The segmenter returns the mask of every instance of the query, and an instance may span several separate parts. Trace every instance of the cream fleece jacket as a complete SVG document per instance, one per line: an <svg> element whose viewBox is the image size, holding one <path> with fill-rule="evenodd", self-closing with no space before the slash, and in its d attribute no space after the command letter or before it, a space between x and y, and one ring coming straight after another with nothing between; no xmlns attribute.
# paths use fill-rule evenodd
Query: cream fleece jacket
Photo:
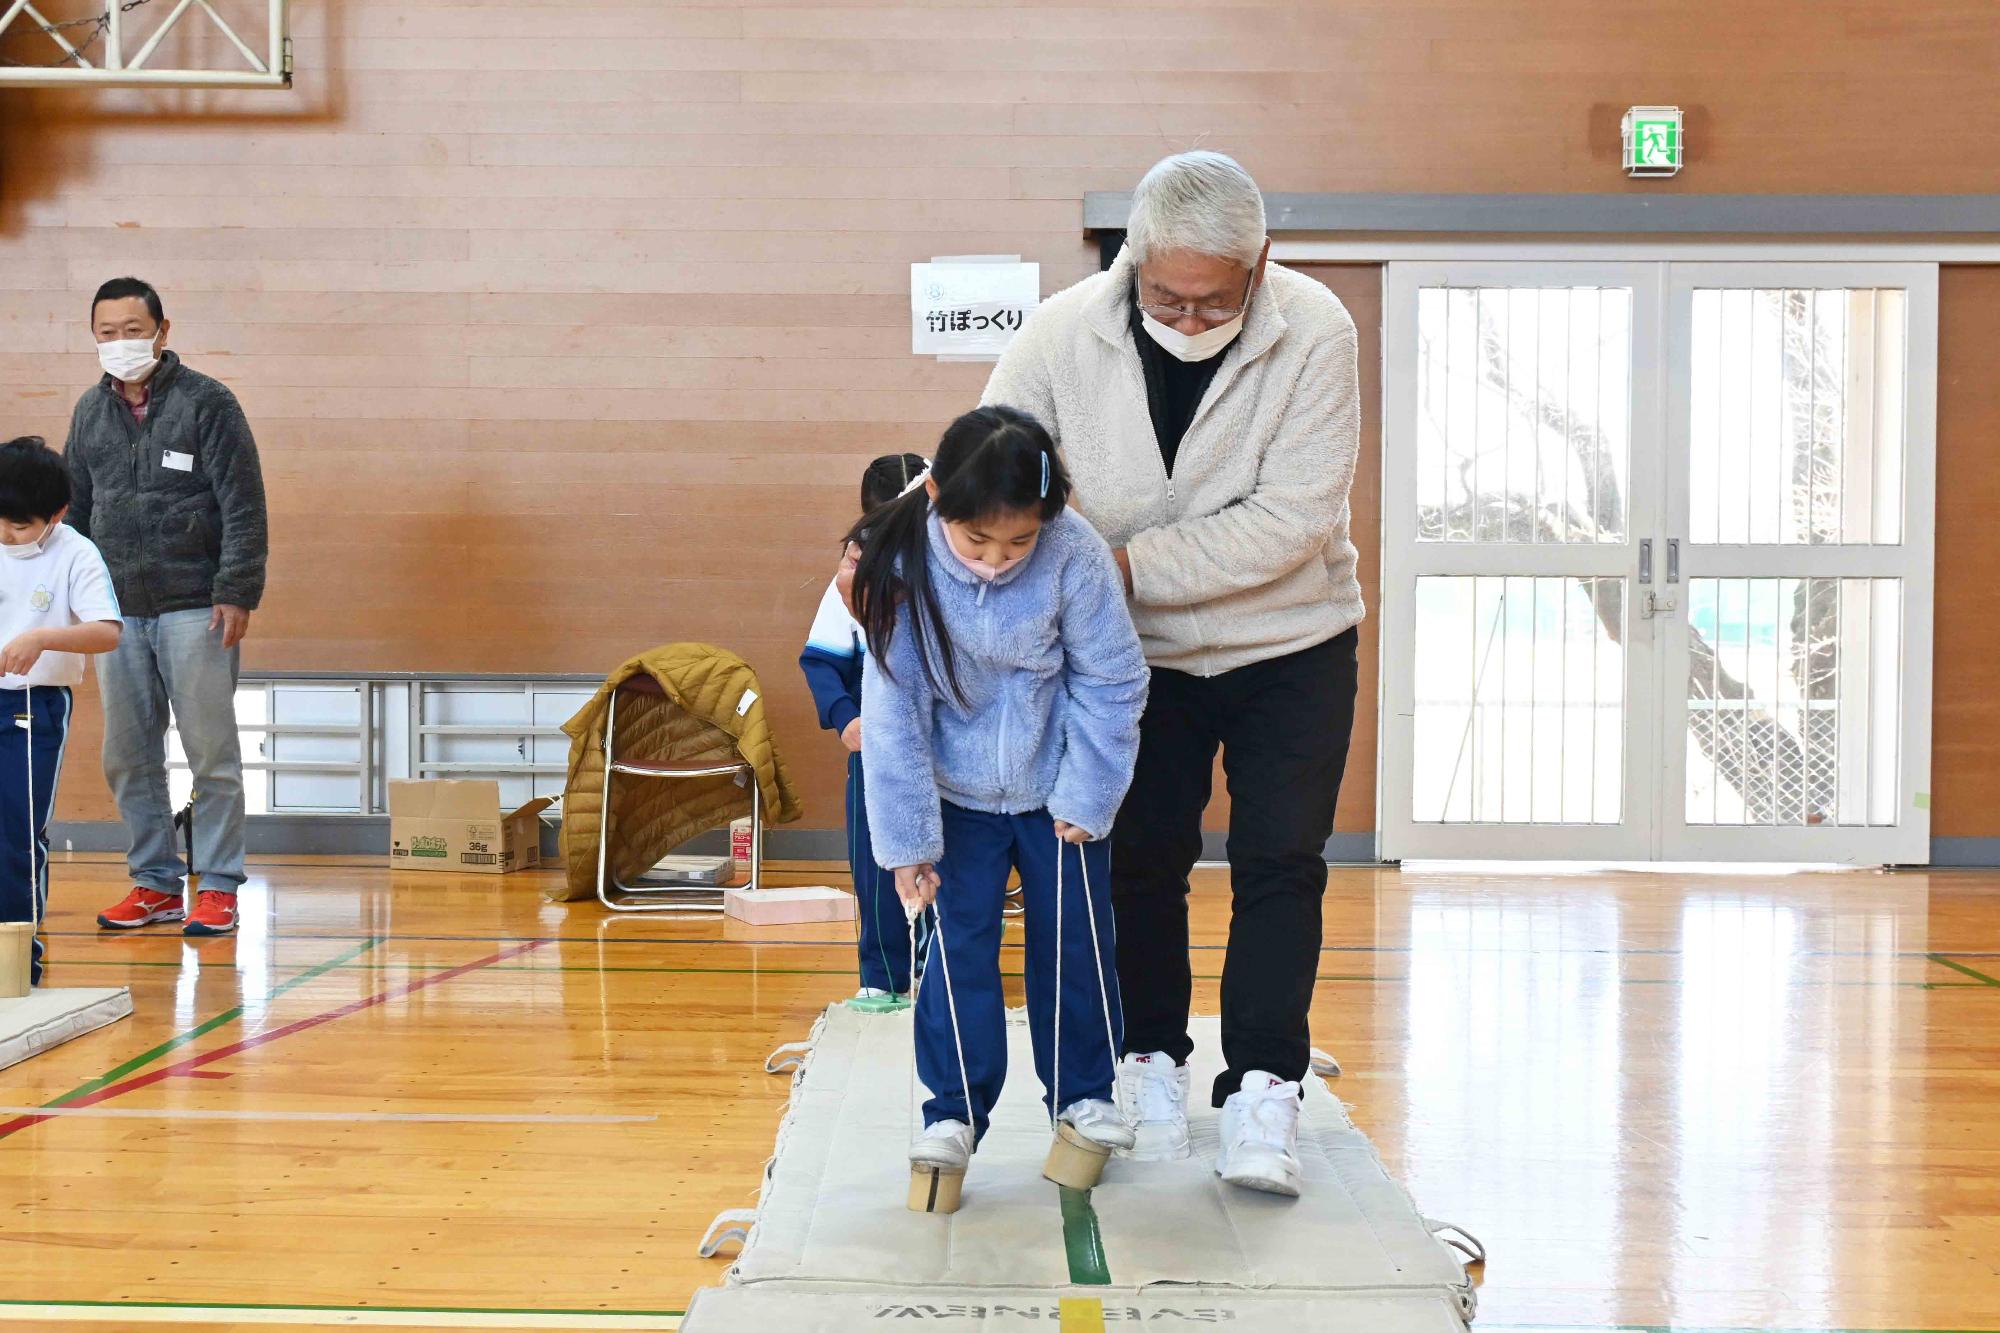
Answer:
<svg viewBox="0 0 2000 1333"><path fill-rule="evenodd" d="M1349 496L1357 449L1359 398L1354 324L1336 296L1316 281L1270 263L1239 335L1201 402L1168 475L1153 431L1141 364L1128 323L1135 267L1126 251L1111 267L1052 297L1035 311L996 366L981 401L1030 411L1054 434L1075 482L1075 505L1112 546L1127 549L1133 575L1132 616L1149 664L1207 677L1314 646L1359 623L1364 614L1349 531Z"/></svg>

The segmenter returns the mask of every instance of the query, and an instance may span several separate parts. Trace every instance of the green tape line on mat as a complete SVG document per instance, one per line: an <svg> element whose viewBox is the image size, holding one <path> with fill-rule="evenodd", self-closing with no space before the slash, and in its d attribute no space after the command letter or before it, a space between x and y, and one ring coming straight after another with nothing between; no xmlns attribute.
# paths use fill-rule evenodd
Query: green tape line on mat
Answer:
<svg viewBox="0 0 2000 1333"><path fill-rule="evenodd" d="M1064 1240L1071 1283L1077 1285L1110 1285L1110 1278L1098 1221L1088 1192L1059 1187Z"/></svg>

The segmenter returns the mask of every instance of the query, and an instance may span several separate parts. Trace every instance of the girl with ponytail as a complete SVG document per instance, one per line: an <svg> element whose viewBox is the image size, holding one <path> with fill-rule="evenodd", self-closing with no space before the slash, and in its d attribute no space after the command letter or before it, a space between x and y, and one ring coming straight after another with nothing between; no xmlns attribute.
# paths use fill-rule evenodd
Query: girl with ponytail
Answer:
<svg viewBox="0 0 2000 1333"><path fill-rule="evenodd" d="M999 966L1003 903L1011 870L1021 874L1026 920L1026 991L1033 1050L1047 1108L1063 1128L1104 1150L1131 1146L1132 1133L1112 1100L1118 1016L1106 837L1133 771L1148 675L1109 546L1067 505L1070 481L1050 435L1033 417L1008 407L985 407L962 416L945 431L930 468L897 498L869 513L849 536L862 546L852 585L854 614L868 641L861 709L867 816L877 862L892 873L905 909L933 913L931 953L915 1019L918 1073L931 1094L924 1107L925 1129L911 1148L913 1168L962 1173L1001 1091L1006 1069L1005 1011ZM1058 933L1058 883L1067 920Z"/></svg>

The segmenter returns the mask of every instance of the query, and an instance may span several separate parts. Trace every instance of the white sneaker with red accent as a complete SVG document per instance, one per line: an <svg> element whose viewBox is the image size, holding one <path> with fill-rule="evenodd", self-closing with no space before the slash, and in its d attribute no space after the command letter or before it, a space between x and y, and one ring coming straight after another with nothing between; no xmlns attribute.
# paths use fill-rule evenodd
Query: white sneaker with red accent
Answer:
<svg viewBox="0 0 2000 1333"><path fill-rule="evenodd" d="M1126 1055L1118 1068L1119 1100L1133 1124L1135 1144L1120 1155L1136 1160L1170 1160L1188 1157L1191 1152L1187 1110L1189 1071L1163 1052Z"/></svg>
<svg viewBox="0 0 2000 1333"><path fill-rule="evenodd" d="M1251 1071L1243 1077L1239 1091L1225 1100L1220 1117L1220 1150L1215 1171L1224 1181L1248 1189L1290 1197L1299 1196L1302 1172L1297 1153L1297 1141L1301 1091L1299 1083L1284 1081L1262 1071Z"/></svg>

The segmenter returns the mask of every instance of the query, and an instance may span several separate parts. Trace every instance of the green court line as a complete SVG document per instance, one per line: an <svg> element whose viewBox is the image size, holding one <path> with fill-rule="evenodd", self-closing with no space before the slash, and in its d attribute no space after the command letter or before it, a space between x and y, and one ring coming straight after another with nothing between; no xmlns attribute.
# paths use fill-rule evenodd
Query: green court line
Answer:
<svg viewBox="0 0 2000 1333"><path fill-rule="evenodd" d="M567 973L627 973L661 975L829 976L852 976L851 969L837 968L681 967L579 964L538 966L501 964L483 968L482 972ZM177 962L129 962L107 959L79 960L70 959L64 965L69 967L144 968L182 968L184 964ZM1350 974L1320 974L1315 980L1334 982L1403 982L1408 978ZM341 964L332 970L351 971L407 971L414 965L407 963ZM1221 975L1195 974L1193 980L1220 981ZM1021 979L1024 973L1002 971L1002 978Z"/></svg>
<svg viewBox="0 0 2000 1333"><path fill-rule="evenodd" d="M597 935L490 935L419 933L380 937L389 942L465 942L506 946L535 941L545 944L577 943L617 947L798 948L852 949L852 940L734 939L715 937L666 938L658 937L605 937ZM1679 948L1570 948L1486 947L1453 949L1408 945L1335 945L1322 945L1321 954L1357 954L1514 957L1526 954L1568 957L1683 957L1687 951ZM1927 958L1932 955L1922 950L1875 951L1855 949L1808 949L1791 956L1799 958ZM371 937L340 931L306 931L295 933L269 932L267 938L273 941L351 940ZM104 940L107 932L101 930L43 930L44 937ZM1957 957L2000 957L2000 951L1984 953L1980 950L1960 948L1946 951ZM1227 944L1190 944L1191 953L1226 952ZM1003 939L1002 951L1021 951L1026 945L1017 939Z"/></svg>
<svg viewBox="0 0 2000 1333"><path fill-rule="evenodd" d="M1989 987L2000 987L2000 980L1958 962L1942 954L1933 953L1927 956L1933 962L1971 978L1976 982Z"/></svg>
<svg viewBox="0 0 2000 1333"><path fill-rule="evenodd" d="M44 1104L45 1107L59 1107L97 1091L118 1081L169 1053L242 1016L245 1006L237 1005L179 1034L101 1075ZM273 998L337 968L376 946L381 940L371 937L353 948L310 968L271 988L262 998Z"/></svg>
<svg viewBox="0 0 2000 1333"><path fill-rule="evenodd" d="M1063 1232L1070 1282L1076 1285L1109 1285L1111 1280L1098 1221L1088 1192L1059 1186Z"/></svg>
<svg viewBox="0 0 2000 1333"><path fill-rule="evenodd" d="M122 1309L282 1311L299 1312L476 1315L540 1315L570 1317L608 1316L652 1318L682 1318L687 1313L684 1309L656 1310L563 1308L416 1306L357 1304L305 1304L258 1302L145 1300L141 1301L97 1300L25 1300L9 1298L0 1300L0 1313L15 1307L55 1307L69 1309Z"/></svg>

